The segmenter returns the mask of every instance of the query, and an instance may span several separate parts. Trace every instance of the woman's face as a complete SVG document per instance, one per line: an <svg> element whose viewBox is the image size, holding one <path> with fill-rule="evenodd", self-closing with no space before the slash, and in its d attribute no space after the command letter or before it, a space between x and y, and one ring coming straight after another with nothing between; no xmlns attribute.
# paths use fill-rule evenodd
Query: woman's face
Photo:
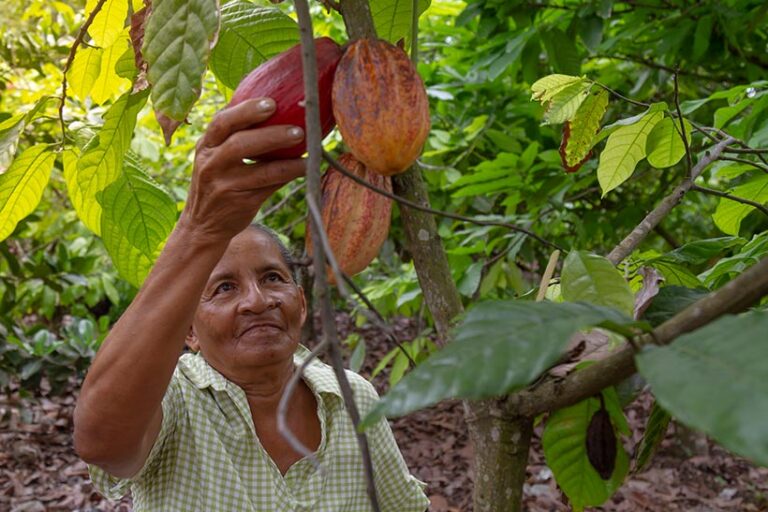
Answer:
<svg viewBox="0 0 768 512"><path fill-rule="evenodd" d="M193 350L200 350L208 363L226 377L244 369L271 364L291 358L299 343L301 327L306 317L306 305L302 289L293 281L291 272L274 241L266 234L254 229L247 229L232 239L223 256L213 271L204 289L193 323L193 328L188 343Z"/></svg>

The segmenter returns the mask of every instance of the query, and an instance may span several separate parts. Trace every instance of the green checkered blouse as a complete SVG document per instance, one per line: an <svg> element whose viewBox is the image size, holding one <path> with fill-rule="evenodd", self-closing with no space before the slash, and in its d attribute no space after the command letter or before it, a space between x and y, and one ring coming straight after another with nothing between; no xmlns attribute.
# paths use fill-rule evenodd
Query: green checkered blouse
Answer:
<svg viewBox="0 0 768 512"><path fill-rule="evenodd" d="M305 380L317 399L322 438L316 455L325 471L317 471L311 461L305 458L295 463L283 476L259 442L244 392L207 364L201 355L185 354L180 358L162 403L163 415L161 430L142 470L132 479L116 479L96 466L88 466L95 487L108 498L118 499L131 489L135 512L369 512L371 508L367 494L362 461L354 433L354 428L344 407L342 396L332 368L315 360L305 369ZM424 512L430 504L423 491L424 485L409 473L386 419L367 432L372 455L376 485L382 512ZM371 409L378 396L372 385L355 373L347 372L362 416ZM293 359L299 365L309 352L300 347Z"/></svg>

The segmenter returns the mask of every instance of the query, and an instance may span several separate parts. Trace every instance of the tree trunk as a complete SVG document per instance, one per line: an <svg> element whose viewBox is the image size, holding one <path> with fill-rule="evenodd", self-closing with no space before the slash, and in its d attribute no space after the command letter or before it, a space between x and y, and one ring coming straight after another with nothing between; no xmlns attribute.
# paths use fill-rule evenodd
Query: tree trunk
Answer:
<svg viewBox="0 0 768 512"><path fill-rule="evenodd" d="M505 418L500 415L501 408L499 400L486 400L477 402L464 402L470 438L475 446L475 489L474 494L475 512L520 512L533 420L526 418ZM406 247L413 257L415 268L426 303L434 320L440 344L447 343L451 321L463 311L459 293L452 278L445 251L437 231L434 217L427 213L401 206L400 213L406 235ZM340 0L340 7L350 39L376 36L367 0ZM428 191L418 167L414 165L406 172L393 178L394 193L429 207Z"/></svg>

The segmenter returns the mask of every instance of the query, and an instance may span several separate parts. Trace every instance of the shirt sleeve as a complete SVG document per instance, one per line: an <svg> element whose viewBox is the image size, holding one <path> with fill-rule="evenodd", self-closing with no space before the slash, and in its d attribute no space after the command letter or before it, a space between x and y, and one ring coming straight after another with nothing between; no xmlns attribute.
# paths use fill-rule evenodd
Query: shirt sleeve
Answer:
<svg viewBox="0 0 768 512"><path fill-rule="evenodd" d="M108 473L100 467L91 464L87 464L91 479L97 491L107 498L116 500L126 495L133 483L150 476L158 467L161 461L166 455L169 440L176 430L177 419L181 408L181 391L175 373L162 400L161 406L163 415L160 430L143 466L136 475L131 478L118 478Z"/></svg>
<svg viewBox="0 0 768 512"><path fill-rule="evenodd" d="M377 492L382 512L425 512L429 506L430 502L424 492L427 485L411 475L394 437L393 433L386 418L382 418L375 426L366 431L370 448ZM362 418L370 411L378 398L378 394L372 385L360 376L359 378L363 383L363 389L358 399Z"/></svg>

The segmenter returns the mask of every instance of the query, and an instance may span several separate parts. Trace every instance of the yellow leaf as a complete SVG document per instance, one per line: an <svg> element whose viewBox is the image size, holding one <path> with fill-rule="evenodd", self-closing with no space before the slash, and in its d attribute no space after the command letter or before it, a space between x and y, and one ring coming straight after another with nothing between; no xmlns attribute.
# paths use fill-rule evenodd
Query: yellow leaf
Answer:
<svg viewBox="0 0 768 512"><path fill-rule="evenodd" d="M106 0L101 9L94 19L87 32L91 37L95 45L105 48L112 45L120 36L126 21L128 10L128 0ZM85 10L86 14L90 15L99 0L87 0Z"/></svg>
<svg viewBox="0 0 768 512"><path fill-rule="evenodd" d="M16 158L6 172L0 175L0 241L11 235L19 221L34 211L40 201L44 190L49 180L55 159L55 155L47 145L36 145L27 149Z"/></svg>
<svg viewBox="0 0 768 512"><path fill-rule="evenodd" d="M93 87L100 74L102 57L104 51L100 48L82 47L81 45L78 49L74 59L72 65L67 74L69 85L73 95L84 102Z"/></svg>
<svg viewBox="0 0 768 512"><path fill-rule="evenodd" d="M102 56L100 73L91 90L91 96L95 104L101 104L129 90L131 86L131 81L121 77L116 72L115 67L117 62L124 52L128 49L130 42L126 31L123 31L120 38L115 41L113 45L105 49Z"/></svg>

